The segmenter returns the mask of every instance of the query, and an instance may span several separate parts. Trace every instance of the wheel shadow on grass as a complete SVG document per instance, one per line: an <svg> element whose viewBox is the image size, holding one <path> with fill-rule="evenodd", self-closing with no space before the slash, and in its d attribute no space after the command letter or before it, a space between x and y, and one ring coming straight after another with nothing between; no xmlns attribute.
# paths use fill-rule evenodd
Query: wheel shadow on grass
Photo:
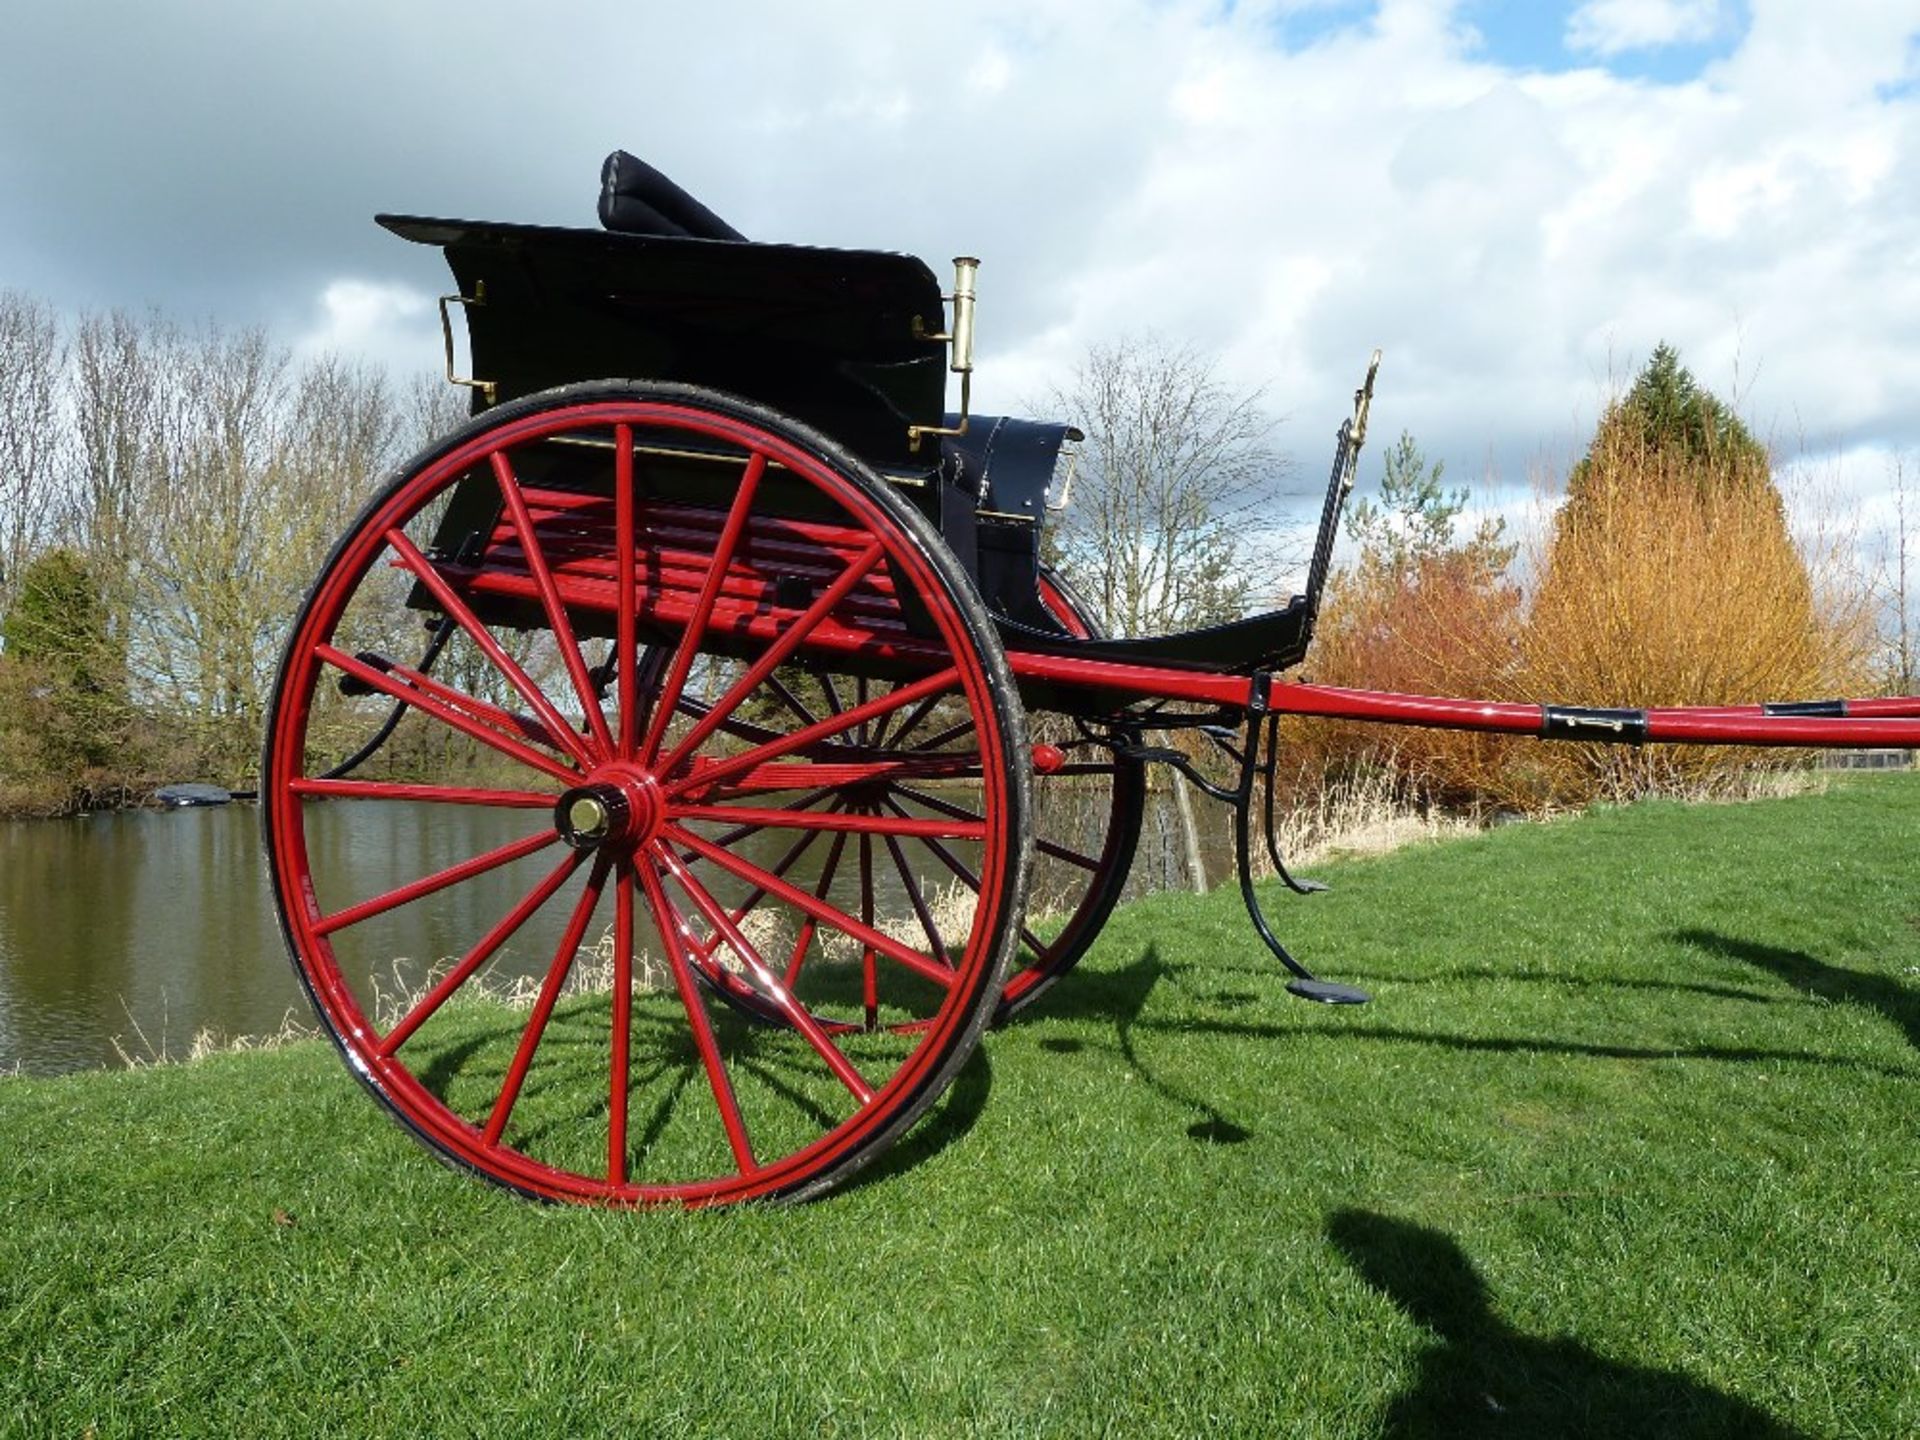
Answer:
<svg viewBox="0 0 1920 1440"><path fill-rule="evenodd" d="M842 1195L891 1178L927 1161L970 1132L983 1113L992 1088L992 1068L985 1045L977 1047L933 1106L895 1144L844 1184L836 1186L836 1193Z"/></svg>
<svg viewBox="0 0 1920 1440"><path fill-rule="evenodd" d="M1382 1419L1382 1434L1390 1438L1451 1435L1548 1437L1586 1435L1725 1437L1736 1440L1796 1440L1803 1435L1750 1404L1682 1374L1610 1360L1572 1339L1533 1337L1513 1328L1495 1312L1487 1284L1453 1238L1404 1219L1345 1208L1328 1216L1327 1237L1362 1279L1393 1301L1409 1319L1438 1337L1420 1353L1415 1381L1393 1400Z"/></svg>
<svg viewBox="0 0 1920 1440"><path fill-rule="evenodd" d="M1746 941L1705 929L1685 929L1671 933L1670 939L1754 966L1773 975L1803 993L1824 999L1850 1002L1874 1009L1903 1030L1910 1046L1920 1053L1920 992L1887 977L1834 965L1801 951Z"/></svg>

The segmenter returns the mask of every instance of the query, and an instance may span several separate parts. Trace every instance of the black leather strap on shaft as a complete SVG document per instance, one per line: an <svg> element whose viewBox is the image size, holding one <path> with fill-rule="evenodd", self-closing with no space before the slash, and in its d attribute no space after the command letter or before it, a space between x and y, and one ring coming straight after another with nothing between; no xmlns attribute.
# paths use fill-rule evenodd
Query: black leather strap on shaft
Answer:
<svg viewBox="0 0 1920 1440"><path fill-rule="evenodd" d="M1542 707L1541 738L1640 745L1648 739L1648 719L1645 711L1636 709L1611 709L1547 705Z"/></svg>

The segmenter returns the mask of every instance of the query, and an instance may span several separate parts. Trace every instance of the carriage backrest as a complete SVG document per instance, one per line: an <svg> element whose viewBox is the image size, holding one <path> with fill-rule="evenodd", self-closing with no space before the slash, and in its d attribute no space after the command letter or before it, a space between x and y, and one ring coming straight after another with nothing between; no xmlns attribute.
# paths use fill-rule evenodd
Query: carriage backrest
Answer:
<svg viewBox="0 0 1920 1440"><path fill-rule="evenodd" d="M568 383L611 378L680 382L704 386L763 403L816 428L884 472L930 473L938 458L908 445L909 426L938 427L945 410L946 347L925 338L943 331L941 291L931 271L916 258L900 254L485 222L380 215L379 223L407 239L442 247L463 298L473 374L492 385L491 398L476 391L475 409Z"/></svg>

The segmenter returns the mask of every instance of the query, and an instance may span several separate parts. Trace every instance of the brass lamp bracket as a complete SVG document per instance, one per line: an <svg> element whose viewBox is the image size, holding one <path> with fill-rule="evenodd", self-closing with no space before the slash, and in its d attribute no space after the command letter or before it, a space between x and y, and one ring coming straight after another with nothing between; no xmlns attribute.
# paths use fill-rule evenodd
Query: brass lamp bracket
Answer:
<svg viewBox="0 0 1920 1440"><path fill-rule="evenodd" d="M1377 347L1372 353L1363 385L1355 391L1352 437L1355 451L1364 443L1375 382L1382 359L1382 352Z"/></svg>
<svg viewBox="0 0 1920 1440"><path fill-rule="evenodd" d="M951 371L961 376L961 393L958 425L950 427L912 425L908 427L909 450L917 452L923 437L966 434L969 421L975 298L975 279L980 262L976 257L955 257L955 284L953 294L941 298L951 301L953 308L952 330L948 332L928 333L920 316L913 317L912 332L915 338L937 343L951 342Z"/></svg>
<svg viewBox="0 0 1920 1440"><path fill-rule="evenodd" d="M450 304L455 302L468 307L483 306L486 302L485 281L476 283L476 295L469 297L458 293L440 296L438 302L444 342L446 379L452 384L478 390L488 406L497 401L498 385L493 381L459 376L455 370L454 342L449 309Z"/></svg>
<svg viewBox="0 0 1920 1440"><path fill-rule="evenodd" d="M1063 450L1066 462L1064 476L1057 498L1043 501L1047 510L1054 513L1064 512L1069 506L1072 487L1077 471L1079 456L1079 449L1075 448ZM1076 430L1069 432L1069 439L1080 438L1080 433Z"/></svg>

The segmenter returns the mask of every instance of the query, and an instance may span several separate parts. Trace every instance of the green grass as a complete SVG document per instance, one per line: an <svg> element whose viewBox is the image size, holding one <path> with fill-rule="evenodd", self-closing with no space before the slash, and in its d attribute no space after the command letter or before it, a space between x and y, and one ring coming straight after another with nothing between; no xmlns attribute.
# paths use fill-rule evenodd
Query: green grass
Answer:
<svg viewBox="0 0 1920 1440"><path fill-rule="evenodd" d="M1920 776L1846 782L1824 796L1725 807L1640 806L1322 869L1333 894L1273 902L1285 935L1326 974L1373 989L1372 1007L1332 1011L1288 999L1229 894L1149 899L1116 917L1098 949L1030 1019L991 1037L933 1118L852 1189L808 1208L616 1216L529 1205L441 1169L383 1118L320 1043L158 1070L0 1083L0 1434L699 1435L1845 1435L1920 1435L1920 888L1907 854L1920 825Z"/></svg>

